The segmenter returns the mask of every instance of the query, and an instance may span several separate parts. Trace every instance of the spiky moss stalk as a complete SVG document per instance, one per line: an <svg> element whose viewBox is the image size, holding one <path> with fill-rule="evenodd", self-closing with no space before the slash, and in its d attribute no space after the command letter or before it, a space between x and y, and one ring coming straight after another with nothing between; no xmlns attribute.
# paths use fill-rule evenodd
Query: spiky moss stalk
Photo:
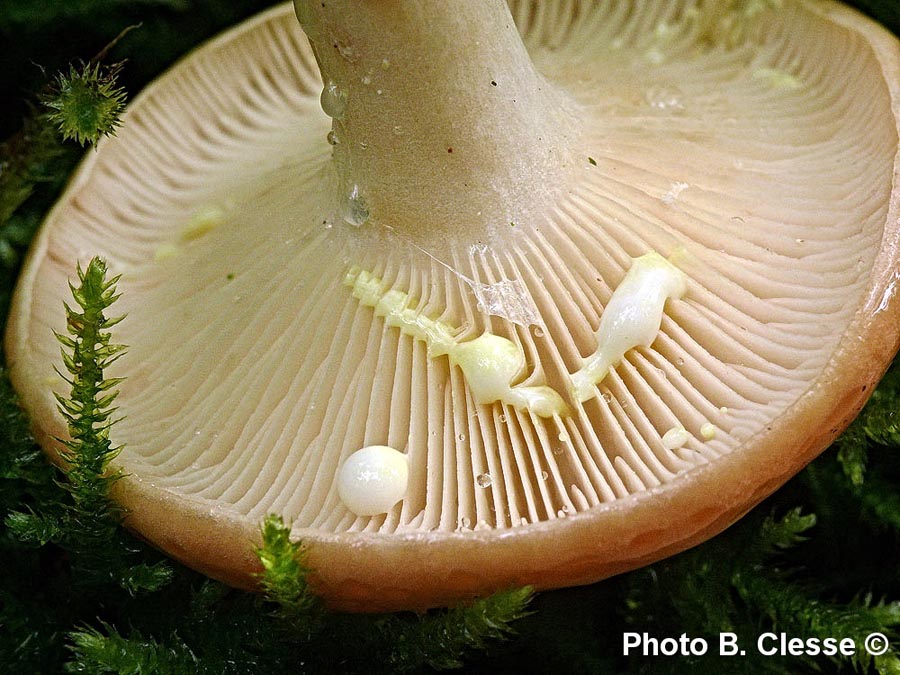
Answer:
<svg viewBox="0 0 900 675"><path fill-rule="evenodd" d="M342 210L349 223L387 227L425 244L449 234L482 238L501 225L532 223L562 184L571 164L568 150L579 133L574 103L536 72L503 0L458 3L439 0L341 0L326 3L295 0L295 10L314 50L325 85L321 106L333 119L334 165Z"/></svg>
<svg viewBox="0 0 900 675"><path fill-rule="evenodd" d="M426 666L438 669L450 669L462 666L464 655L473 650L485 650L491 642L508 638L513 634L512 623L526 615L526 609L533 596L533 589L526 587L497 593L458 607L417 615L410 613L378 616L374 618L327 613L307 585L308 569L302 544L291 540L289 527L279 515L269 515L263 522L261 530L263 545L256 551L264 570L259 577L266 598L277 607L276 616L289 631L292 639L318 639L331 644L342 645L347 636L357 635L357 640L369 642L363 651L378 655L377 663L396 672L407 672ZM349 658L336 651L333 657L336 661ZM377 626L377 631L370 631L373 621Z"/></svg>
<svg viewBox="0 0 900 675"><path fill-rule="evenodd" d="M112 342L109 329L122 318L106 318L106 312L116 299L116 277L108 279L106 265L100 258L93 258L85 269L78 267L78 286L70 284L77 310L66 304L67 334L57 334L67 375L60 373L72 390L68 395L56 394L59 410L66 422L69 437L57 439L62 446L59 456L64 465L65 480L59 481L69 498L51 501L29 512L11 512L5 523L20 540L42 546L52 541L72 553L73 582L89 585L113 581L130 594L157 589L169 581L172 570L163 563L132 563L131 556L138 549L121 530L122 510L109 500L110 488L123 474L108 467L121 449L110 442L110 430L114 423L116 388L122 379L104 377L104 370L119 358L125 348Z"/></svg>
<svg viewBox="0 0 900 675"><path fill-rule="evenodd" d="M66 420L70 439L60 439L66 449L59 454L71 467L67 474L75 495L81 486L97 481L107 486L118 478L120 474L104 475L107 465L119 452L121 448L112 446L109 435L114 410L111 406L117 396L116 385L122 382L120 378L104 379L104 370L117 359L125 347L111 343L111 334L107 331L124 317L108 319L104 313L117 298L116 285L119 278L106 279L106 265L100 258L93 258L84 270L78 266L79 287L70 284L72 294L81 312L66 304L67 328L69 335L57 334L57 338L62 345L63 362L71 378L63 376L71 386L70 398L56 393L60 411ZM106 494L92 494L81 497L106 500Z"/></svg>
<svg viewBox="0 0 900 675"><path fill-rule="evenodd" d="M70 66L68 73L59 73L49 95L44 98L45 105L51 109L48 119L57 126L64 140L73 140L83 146L96 144L103 136L113 135L120 123L120 117L124 109L126 96L124 90L117 85L117 78L121 69L121 64L105 66L95 62L90 62L79 67Z"/></svg>
<svg viewBox="0 0 900 675"><path fill-rule="evenodd" d="M144 639L138 632L126 638L115 632L113 628L105 625L104 629L111 634L109 636L94 628L87 628L73 632L70 636L70 649L74 657L73 661L66 664L65 673L154 673L169 674L195 672L200 672L200 665L194 654L182 643L173 640L165 644L160 644L151 639Z"/></svg>
<svg viewBox="0 0 900 675"><path fill-rule="evenodd" d="M76 154L63 141L72 139L83 146L97 143L103 137L113 134L118 126L125 103L125 92L117 83L122 64L108 66L101 63L102 58L118 38L93 59L77 67L71 65L67 73L58 73L54 79L46 84L38 98L41 104L31 108L19 132L0 144L0 324L6 319L10 290L23 252L38 226L47 204L41 206L40 201L49 199L64 183L65 175L74 165Z"/></svg>
<svg viewBox="0 0 900 675"><path fill-rule="evenodd" d="M260 576L260 583L267 598L279 607L279 616L291 623L297 629L309 635L321 617L321 607L316 597L311 593L307 581L309 571L302 546L290 540L290 528L279 515L270 514L264 521L261 530L263 545L256 551L264 570Z"/></svg>
<svg viewBox="0 0 900 675"><path fill-rule="evenodd" d="M69 168L68 163L60 165L59 160L66 153L58 139L74 140L83 146L97 143L102 137L113 134L118 126L125 103L125 92L117 83L122 64L106 66L96 62L89 62L78 67L70 66L68 73L59 73L39 97L44 107L35 107L26 119L20 132L0 145L0 228L4 225L32 194L37 184L58 178L54 173Z"/></svg>

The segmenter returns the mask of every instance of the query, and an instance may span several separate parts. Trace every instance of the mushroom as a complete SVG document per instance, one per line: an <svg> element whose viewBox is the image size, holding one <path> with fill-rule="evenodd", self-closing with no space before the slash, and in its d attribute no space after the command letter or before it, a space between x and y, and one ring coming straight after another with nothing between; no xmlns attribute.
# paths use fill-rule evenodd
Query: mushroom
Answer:
<svg viewBox="0 0 900 675"><path fill-rule="evenodd" d="M898 346L898 50L895 38L837 2L578 1L296 1L302 32L290 6L276 7L201 48L147 89L131 106L119 134L88 156L39 233L19 283L6 341L12 376L42 444L55 458L64 429L52 394L63 301L75 262L100 253L121 277L117 340L131 347L109 375L124 376L115 441L126 446L116 462L128 474L114 489L134 531L187 564L237 586L253 587L258 523L270 511L284 515L307 546L315 588L335 607L360 610L430 607L525 583L542 589L592 582L682 550L721 531L788 479L833 440L857 413Z"/></svg>

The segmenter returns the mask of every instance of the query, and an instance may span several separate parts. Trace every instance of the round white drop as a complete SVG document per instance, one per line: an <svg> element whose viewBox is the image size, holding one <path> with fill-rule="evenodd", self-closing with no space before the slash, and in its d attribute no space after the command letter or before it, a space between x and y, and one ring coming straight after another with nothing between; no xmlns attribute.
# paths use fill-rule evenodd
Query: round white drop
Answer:
<svg viewBox="0 0 900 675"><path fill-rule="evenodd" d="M683 426L677 426L668 430L662 437L662 443L665 448L669 450L673 450L682 447L690 440L691 436Z"/></svg>
<svg viewBox="0 0 900 675"><path fill-rule="evenodd" d="M374 445L365 447L355 452L345 461L338 474L338 493L345 506L358 516L370 516L386 513L399 501L403 499L407 490L409 469L406 455L388 446Z"/></svg>

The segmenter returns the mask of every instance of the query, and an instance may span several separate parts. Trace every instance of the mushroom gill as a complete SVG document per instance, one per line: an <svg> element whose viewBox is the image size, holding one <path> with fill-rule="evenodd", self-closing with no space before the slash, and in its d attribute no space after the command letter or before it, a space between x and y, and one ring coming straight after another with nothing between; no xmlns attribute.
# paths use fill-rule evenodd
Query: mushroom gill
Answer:
<svg viewBox="0 0 900 675"><path fill-rule="evenodd" d="M441 95L415 81L414 54L384 55L350 28L438 9L441 2L358 3L344 25L314 3L300 5L316 55L288 5L277 7L201 48L144 92L130 108L120 133L87 158L36 239L17 291L6 343L13 378L41 441L52 455L64 430L52 392L63 301L75 263L99 253L122 278L116 339L130 346L111 374L124 376L115 441L126 446L117 461L129 476L116 486L132 529L191 566L237 585L253 586L258 522L271 511L283 515L308 547L316 587L334 606L352 609L422 608L525 583L543 588L591 582L684 549L724 529L818 454L853 419L898 347L897 248L898 47L882 28L833 2L566 1L481 3L498 17L514 19L537 75L486 60L469 73L479 92ZM587 397L572 396L571 376L596 349L601 317L635 260L650 252L669 259L686 279L684 295L669 298L653 344L631 348ZM523 359L509 386L553 389L565 404L544 414L511 399L479 400L454 346L442 352L400 320L402 311L462 346L491 333ZM339 499L338 473L350 454L366 446L388 446L407 455L406 496L385 514L358 517ZM477 120L495 101L502 111L484 122L498 138L479 136ZM361 123L382 101L393 111L369 128ZM417 126L418 115L442 115L442 105L461 114ZM353 286L364 272L370 295ZM437 68L465 70L448 57ZM395 314L376 305L393 297Z"/></svg>

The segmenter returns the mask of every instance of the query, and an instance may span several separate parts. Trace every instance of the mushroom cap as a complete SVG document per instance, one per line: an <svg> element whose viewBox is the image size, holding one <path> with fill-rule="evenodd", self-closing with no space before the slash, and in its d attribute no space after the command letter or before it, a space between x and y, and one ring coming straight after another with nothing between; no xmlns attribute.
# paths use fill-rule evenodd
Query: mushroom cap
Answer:
<svg viewBox="0 0 900 675"><path fill-rule="evenodd" d="M448 237L424 245L380 224L351 225L336 215L328 133L314 58L289 6L276 7L202 47L147 89L130 107L120 133L87 157L34 242L15 297L6 342L12 376L42 444L54 456L65 430L53 397L62 309L76 261L100 254L121 278L116 339L130 350L107 374L124 377L113 440L126 446L116 462L128 475L114 487L131 529L191 567L238 586L254 587L259 523L270 511L284 515L307 546L315 589L337 608L368 609L426 608L525 583L544 588L592 582L682 550L721 531L787 480L832 441L858 412L898 347L898 199L896 195L900 59L896 40L872 22L835 2L793 2L752 13L740 2L520 2L509 5L538 71L576 103L585 123L573 145L582 156L560 199L525 224L500 222L480 240ZM351 266L371 271L384 287L402 292L419 314L449 326L463 343L488 331L511 340L525 354L524 384L546 384L565 392L565 380L593 350L601 314L634 258L649 251L676 252L688 292L668 304L655 342L631 350L599 385L599 395L553 417L538 417L506 403L476 403L459 367L387 323L352 294L343 280ZM338 470L350 453L369 445L391 445L410 458L406 498L384 515L356 516L337 497ZM681 425L690 436L681 448L662 443L666 430Z"/></svg>

